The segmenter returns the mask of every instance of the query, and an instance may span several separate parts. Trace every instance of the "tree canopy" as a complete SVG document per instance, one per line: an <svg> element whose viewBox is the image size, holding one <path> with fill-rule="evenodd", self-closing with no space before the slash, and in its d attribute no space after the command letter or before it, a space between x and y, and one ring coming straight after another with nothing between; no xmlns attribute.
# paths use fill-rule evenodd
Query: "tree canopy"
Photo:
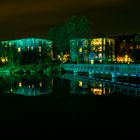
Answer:
<svg viewBox="0 0 140 140"><path fill-rule="evenodd" d="M52 40L53 42L54 48L57 53L64 52L62 53L69 52L70 48L70 43L68 42L72 39L83 38L89 37L90 33L90 23L86 16L79 17L73 16L69 18L63 25L50 28L48 32L48 36L47 34L48 39Z"/></svg>

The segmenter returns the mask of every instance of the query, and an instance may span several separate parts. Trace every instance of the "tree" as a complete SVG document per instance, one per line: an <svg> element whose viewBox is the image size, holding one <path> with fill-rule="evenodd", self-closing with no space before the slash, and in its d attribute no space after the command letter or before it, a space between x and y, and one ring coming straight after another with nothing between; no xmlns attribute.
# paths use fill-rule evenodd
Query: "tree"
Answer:
<svg viewBox="0 0 140 140"><path fill-rule="evenodd" d="M66 33L67 34L69 39L71 39L84 38L89 37L90 31L90 24L87 18L88 17L83 16L78 18L79 17L73 16L66 22L66 24L64 25Z"/></svg>
<svg viewBox="0 0 140 140"><path fill-rule="evenodd" d="M49 29L48 34L48 39L52 40L53 42L54 47L54 51L55 51L60 54L61 52L65 53L70 51L70 42L68 42L72 39L83 38L89 37L90 33L90 24L87 18L87 17L84 16L80 17L72 16L72 17L67 20L69 21L65 21L67 22L61 26L54 27Z"/></svg>

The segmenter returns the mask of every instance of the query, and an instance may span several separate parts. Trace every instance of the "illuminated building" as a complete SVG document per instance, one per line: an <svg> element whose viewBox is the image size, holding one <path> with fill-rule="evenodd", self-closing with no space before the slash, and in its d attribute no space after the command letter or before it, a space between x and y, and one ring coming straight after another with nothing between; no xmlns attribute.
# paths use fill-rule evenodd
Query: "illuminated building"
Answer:
<svg viewBox="0 0 140 140"><path fill-rule="evenodd" d="M116 50L117 62L120 63L124 63L128 64L133 63L140 63L140 56L139 58L140 50L140 35L138 34L134 35L136 34L132 35L128 35L120 36L116 37L116 48L115 46Z"/></svg>
<svg viewBox="0 0 140 140"><path fill-rule="evenodd" d="M93 39L80 39L70 40L70 48L71 60L72 62L83 63L88 63L92 64L97 63L114 63L116 61L115 52L115 39L109 38L95 38Z"/></svg>
<svg viewBox="0 0 140 140"><path fill-rule="evenodd" d="M10 64L13 63L19 64L20 63L19 60L23 58L24 60L27 59L27 61L25 63L28 61L29 63L33 62L37 62L34 57L41 59L42 56L48 59L48 58L52 59L53 57L52 45L52 41L44 39L34 38L27 38L23 39L13 40L5 41L1 41L1 46L2 51L0 55L1 59L1 63L5 63L9 61ZM5 59L8 58L9 60ZM44 60L46 59L42 58Z"/></svg>

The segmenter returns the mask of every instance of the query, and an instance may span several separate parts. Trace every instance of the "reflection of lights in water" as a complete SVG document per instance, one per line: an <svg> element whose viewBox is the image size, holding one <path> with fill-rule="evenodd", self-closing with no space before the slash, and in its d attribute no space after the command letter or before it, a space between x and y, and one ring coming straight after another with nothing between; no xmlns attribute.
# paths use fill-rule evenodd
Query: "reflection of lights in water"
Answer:
<svg viewBox="0 0 140 140"><path fill-rule="evenodd" d="M42 82L40 82L39 85L39 87L42 87Z"/></svg>
<svg viewBox="0 0 140 140"><path fill-rule="evenodd" d="M96 88L91 88L91 92L95 95L102 95L102 89Z"/></svg>
<svg viewBox="0 0 140 140"><path fill-rule="evenodd" d="M102 87L102 83L101 84L100 82L99 87Z"/></svg>
<svg viewBox="0 0 140 140"><path fill-rule="evenodd" d="M103 88L103 93L105 96L105 88Z"/></svg>
<svg viewBox="0 0 140 140"><path fill-rule="evenodd" d="M22 82L19 82L18 86L21 87L22 87Z"/></svg>
<svg viewBox="0 0 140 140"><path fill-rule="evenodd" d="M83 83L82 81L79 81L79 86L82 87Z"/></svg>
<svg viewBox="0 0 140 140"><path fill-rule="evenodd" d="M109 89L108 93L110 94L111 93L110 88Z"/></svg>

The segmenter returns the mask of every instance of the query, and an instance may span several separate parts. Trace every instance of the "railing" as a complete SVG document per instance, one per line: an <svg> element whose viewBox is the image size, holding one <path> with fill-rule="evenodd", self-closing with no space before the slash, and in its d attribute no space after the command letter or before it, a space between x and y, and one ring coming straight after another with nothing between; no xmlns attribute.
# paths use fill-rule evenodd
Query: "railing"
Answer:
<svg viewBox="0 0 140 140"><path fill-rule="evenodd" d="M119 74L120 73L125 74L136 75L140 75L140 64L63 64L63 66L64 70L68 71L81 72L96 72L94 73L98 72L111 73L115 73Z"/></svg>

